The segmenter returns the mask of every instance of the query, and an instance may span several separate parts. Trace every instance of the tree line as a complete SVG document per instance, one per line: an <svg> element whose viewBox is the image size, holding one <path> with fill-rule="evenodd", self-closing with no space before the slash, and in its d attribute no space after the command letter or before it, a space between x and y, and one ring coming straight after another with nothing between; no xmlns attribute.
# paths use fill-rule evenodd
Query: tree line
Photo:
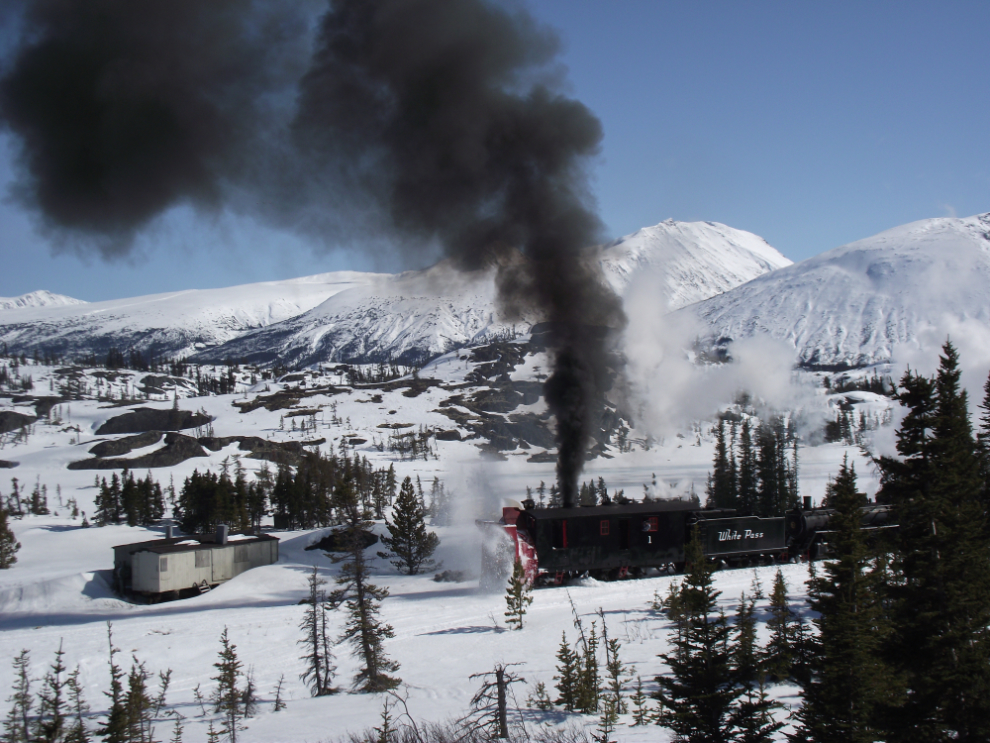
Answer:
<svg viewBox="0 0 990 743"><path fill-rule="evenodd" d="M778 414L765 423L753 417L744 417L741 422L721 416L714 426L715 444L714 465L708 480L706 491L709 507L733 509L741 514L765 517L780 516L798 503L798 444L793 415L786 420Z"/></svg>

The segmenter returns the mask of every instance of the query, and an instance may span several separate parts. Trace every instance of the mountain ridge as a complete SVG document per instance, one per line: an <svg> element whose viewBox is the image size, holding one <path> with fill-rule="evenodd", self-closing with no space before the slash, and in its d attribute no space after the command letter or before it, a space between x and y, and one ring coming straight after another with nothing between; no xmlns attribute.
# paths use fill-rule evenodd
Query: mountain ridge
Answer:
<svg viewBox="0 0 990 743"><path fill-rule="evenodd" d="M807 367L859 367L895 361L899 350L919 347L923 333L950 323L990 323L990 213L963 218L946 217L915 221L833 249L758 278L679 311L699 320L707 343L724 349L741 339L763 334L789 344L795 348L797 363Z"/></svg>

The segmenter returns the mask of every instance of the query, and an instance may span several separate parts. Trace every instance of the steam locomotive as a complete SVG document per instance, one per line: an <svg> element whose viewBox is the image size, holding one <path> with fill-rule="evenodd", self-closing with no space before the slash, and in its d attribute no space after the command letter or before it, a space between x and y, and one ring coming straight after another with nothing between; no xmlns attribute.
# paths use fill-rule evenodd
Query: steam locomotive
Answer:
<svg viewBox="0 0 990 743"><path fill-rule="evenodd" d="M588 576L605 580L636 577L652 572L672 574L684 571L686 546L697 527L705 556L727 566L789 562L799 559L818 559L826 554L831 509L813 508L809 498L782 517L763 518L737 515L734 510L702 508L696 501L663 501L564 508L535 508L532 500L504 507L500 521L477 521L485 534L482 546L482 583L501 586L514 562L521 562L528 581L535 585L560 585L573 578ZM892 527L889 506L871 505L862 508L861 528L873 530Z"/></svg>

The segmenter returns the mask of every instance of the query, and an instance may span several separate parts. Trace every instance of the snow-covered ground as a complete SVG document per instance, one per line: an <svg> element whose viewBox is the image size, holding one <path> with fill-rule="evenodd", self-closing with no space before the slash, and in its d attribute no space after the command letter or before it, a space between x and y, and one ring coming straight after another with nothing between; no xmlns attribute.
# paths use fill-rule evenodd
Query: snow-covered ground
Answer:
<svg viewBox="0 0 990 743"><path fill-rule="evenodd" d="M329 741L379 723L382 696L345 693L357 663L345 646L337 649L338 682L344 694L312 699L298 677L303 669L299 640L307 574L315 564L328 580L337 570L322 553L303 549L318 539L322 531L280 532L280 562L248 572L202 596L159 605L136 605L115 597L107 584L114 545L160 537L164 529L117 526L85 528L66 514L65 499L75 498L84 512L93 514L94 471L69 471L66 464L88 456L100 424L125 410L87 399L57 405L51 421L39 420L25 443L5 435L0 459L20 463L3 473L29 491L38 483L47 486L50 508L59 515L29 516L11 523L22 546L15 567L0 572L0 658L11 659L24 647L31 651L33 676L40 678L62 641L70 669L78 664L95 719L104 708L108 680L106 622L113 622L114 644L155 671L173 669L168 705L186 717L185 741L205 740L207 723L194 699L194 688L210 691L221 631L225 626L241 660L252 670L263 704L240 737L241 741ZM527 682L515 687L512 716L534 730L538 725L577 723L593 731L596 718L528 709L526 699L540 680L553 692L555 655L563 630L574 640L571 601L587 627L601 608L606 614L610 635L622 640L622 659L649 691L664 668L657 655L668 650L669 622L647 610L653 592L665 593L673 577L606 583L588 580L568 588L538 589L521 631L504 630L504 596L478 591L479 539L473 519L496 511L502 498L523 498L527 488L554 481L553 464L528 462L535 449L510 451L504 462L483 457L473 441L436 441L436 459L407 461L373 446L389 434L380 423L409 423L447 429L456 427L437 407L452 392L433 387L412 398L395 391L348 390L331 397L319 395L302 399L299 407L324 409L316 436L339 448L341 438L366 438L356 450L376 467L394 463L399 477L441 478L456 501L457 525L437 528L444 568L467 571L474 579L459 583L434 583L431 575L402 577L387 562L373 558L375 581L390 588L381 615L396 631L384 648L398 662L410 711L419 722L464 716L478 684L467 677L491 670L496 663L523 663L516 670ZM584 477L604 478L611 492L618 488L637 499L646 484L654 493L703 493L714 451L709 423L643 446L643 432L631 432L632 451L589 462ZM259 381L252 387L245 374L234 395L180 399L181 408L209 412L216 436L251 435L278 440L313 440L313 432L293 431L284 410L240 412L232 403L298 384ZM832 444L801 448L800 491L818 500L845 455L856 464L861 488L871 495L877 487L874 472L857 447ZM748 590L756 574L769 592L774 568L722 571L715 577L726 613L733 614L741 591ZM216 470L239 453L234 446L151 474L166 487L173 480L177 489L194 469ZM473 363L454 352L431 363L419 376L453 383L462 381ZM666 729L633 727L627 714L613 738L620 741L668 741ZM802 611L806 565L784 566L796 610ZM32 376L36 395L45 395L54 369L29 365L19 371ZM272 712L273 690L284 673L288 708ZM134 389L141 374L108 382L104 390ZM772 692L785 704L795 705L797 689L781 685ZM12 686L11 663L0 661L0 692ZM6 397L0 399L0 410L32 411ZM539 365L529 358L514 374L530 377ZM143 406L171 408L171 393ZM249 472L262 466L258 460L242 459ZM883 399L863 398L863 404L884 407ZM162 721L157 732L167 738L171 723ZM322 381L343 382L331 373Z"/></svg>

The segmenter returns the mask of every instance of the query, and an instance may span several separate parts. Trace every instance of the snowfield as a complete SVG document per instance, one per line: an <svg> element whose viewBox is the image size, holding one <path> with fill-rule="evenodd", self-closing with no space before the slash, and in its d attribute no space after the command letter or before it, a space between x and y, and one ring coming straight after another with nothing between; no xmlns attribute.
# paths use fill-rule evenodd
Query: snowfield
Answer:
<svg viewBox="0 0 990 743"><path fill-rule="evenodd" d="M67 471L66 464L85 457L97 437L92 432L109 418L127 410L91 400L74 400L54 407L51 419L39 419L25 442L4 433L0 459L20 464L4 472L27 490L45 484L52 514L11 521L22 548L13 569L0 571L0 658L11 659L23 648L30 649L33 677L40 678L62 642L69 668L79 666L94 726L105 707L104 690L108 688L107 622L111 622L121 662L129 666L132 655L153 671L173 669L167 707L185 717L185 741L205 740L208 720L195 700L194 689L210 692L221 631L226 627L240 659L253 674L262 703L239 738L247 742L333 741L378 724L383 696L346 693L357 666L347 647L336 648L338 695L313 699L298 677L303 669L299 639L307 575L314 565L330 581L337 570L321 552L306 550L324 531L281 532L279 563L254 569L202 596L158 605L133 604L116 597L109 588L113 546L161 537L165 527L80 527L81 519L68 518L65 500L75 497L81 510L93 514L94 475L109 476L110 471ZM525 701L541 680L553 694L555 655L563 631L575 641L571 602L587 628L603 609L610 635L622 641L621 659L649 691L664 667L657 655L668 650L669 623L647 609L654 592L665 594L673 576L601 584L590 579L565 588L539 589L521 631L504 630L504 596L478 591L479 533L472 520L497 516L504 498L525 498L525 487L554 482L554 464L529 462L533 448L507 452L504 461L483 456L473 440L435 442L436 459L409 461L374 446L389 433L378 425L395 421L451 429L454 421L436 411L448 391L437 385L412 398L396 388L375 401L371 391L351 388L332 397L318 395L303 399L299 405L324 410L316 434L338 449L342 438L366 438L355 451L378 467L394 463L399 477L421 478L425 488L438 476L455 498L456 526L434 527L442 542L437 555L447 569L466 571L471 578L461 583L437 583L428 575L405 577L377 556L372 561L375 582L390 588L381 612L396 634L384 643L387 654L398 662L409 711L420 722L457 718L466 714L477 683L468 676L491 670L496 663L516 663L527 683L514 686L509 717L530 732L542 725L577 725L593 732L597 719L558 711L539 712ZM710 424L704 423L648 444L644 432L631 431L632 450L589 461L584 478L603 477L611 491L622 489L634 499L642 496L644 485L655 495L703 494L714 451ZM209 412L217 436L250 435L282 441L314 439L313 432L292 431L284 410L240 412L232 403L299 384L242 380L232 395L179 399L182 408ZM874 494L877 483L871 467L856 447L831 444L801 448L801 493L820 499L844 456L855 462L861 489ZM723 607L730 616L756 576L769 593L775 567L722 571L715 576ZM195 469L216 471L242 453L235 446L150 473L164 486L181 483ZM475 363L453 352L430 363L418 376L461 384ZM613 737L620 741L669 741L668 731L657 727L633 727L627 714ZM19 373L32 375L37 396L57 387L56 369L28 364ZM783 566L796 610L802 612L806 565ZM128 372L107 384L103 391L135 390L141 373ZM512 373L533 379L546 360L534 356ZM273 690L284 674L287 709L272 712ZM772 690L784 705L797 704L797 688L785 685ZM9 661L0 665L0 689L10 689L13 678ZM0 410L32 411L9 397L1 397ZM172 393L139 405L169 409ZM157 735L168 738L172 722L162 720ZM341 384L344 380L327 371L321 381ZM249 474L263 463L242 458ZM875 395L861 404L885 407ZM766 599L757 613L766 621ZM829 400L818 390L823 409Z"/></svg>

